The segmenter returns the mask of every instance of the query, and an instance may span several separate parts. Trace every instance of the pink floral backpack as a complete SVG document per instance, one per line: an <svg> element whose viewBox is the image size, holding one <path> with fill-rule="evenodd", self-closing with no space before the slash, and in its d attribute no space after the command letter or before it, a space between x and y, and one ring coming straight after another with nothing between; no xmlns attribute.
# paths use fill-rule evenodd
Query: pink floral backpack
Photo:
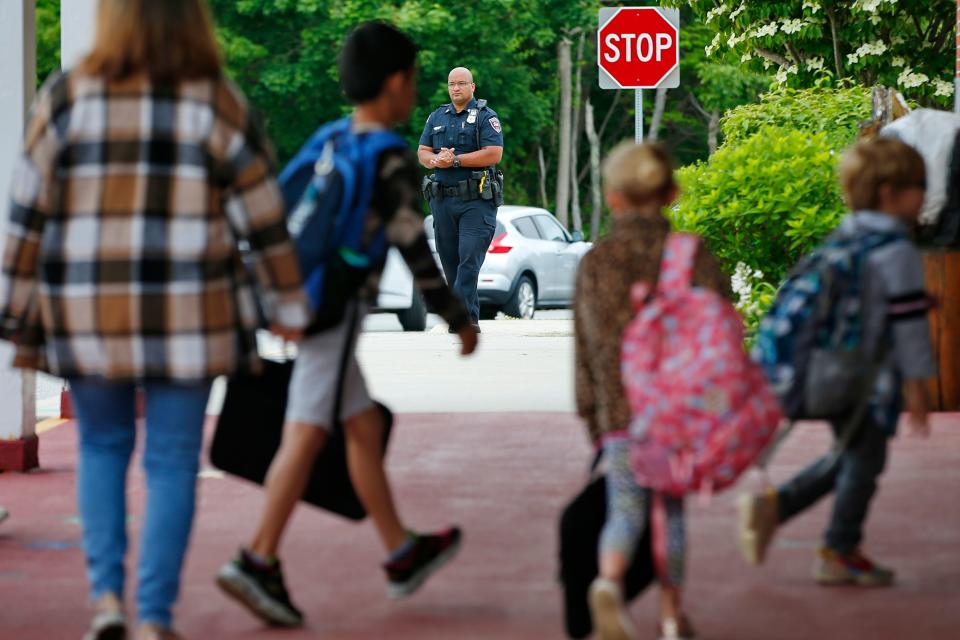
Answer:
<svg viewBox="0 0 960 640"><path fill-rule="evenodd" d="M631 461L639 484L670 495L718 491L732 484L764 451L783 417L779 404L760 368L750 360L744 348L742 320L732 304L714 291L692 287L693 264L699 247L699 237L686 234L670 234L666 242L656 291L646 283L635 283L631 293L637 314L623 334L621 361L622 379L633 417L630 427Z"/></svg>

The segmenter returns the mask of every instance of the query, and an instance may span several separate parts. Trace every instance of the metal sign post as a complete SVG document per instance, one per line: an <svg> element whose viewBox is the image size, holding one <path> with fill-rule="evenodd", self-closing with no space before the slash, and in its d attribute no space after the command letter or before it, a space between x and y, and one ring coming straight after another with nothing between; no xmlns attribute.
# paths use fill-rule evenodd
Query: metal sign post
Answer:
<svg viewBox="0 0 960 640"><path fill-rule="evenodd" d="M679 86L679 43L680 23L678 10L655 7L600 8L598 16L598 50L599 86L603 89L635 89L635 140L638 145L644 140L643 112L643 89L664 88L675 88Z"/></svg>
<svg viewBox="0 0 960 640"><path fill-rule="evenodd" d="M643 99L643 89L635 89L635 142L639 144L643 143L644 139Z"/></svg>

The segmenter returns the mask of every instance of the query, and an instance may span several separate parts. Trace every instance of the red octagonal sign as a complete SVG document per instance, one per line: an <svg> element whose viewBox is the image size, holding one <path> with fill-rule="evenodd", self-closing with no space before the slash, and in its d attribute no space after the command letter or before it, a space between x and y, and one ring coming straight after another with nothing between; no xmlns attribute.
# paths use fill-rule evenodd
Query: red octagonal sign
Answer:
<svg viewBox="0 0 960 640"><path fill-rule="evenodd" d="M598 29L598 65L622 88L656 88L677 68L679 61L679 30L655 7L629 7L619 9Z"/></svg>

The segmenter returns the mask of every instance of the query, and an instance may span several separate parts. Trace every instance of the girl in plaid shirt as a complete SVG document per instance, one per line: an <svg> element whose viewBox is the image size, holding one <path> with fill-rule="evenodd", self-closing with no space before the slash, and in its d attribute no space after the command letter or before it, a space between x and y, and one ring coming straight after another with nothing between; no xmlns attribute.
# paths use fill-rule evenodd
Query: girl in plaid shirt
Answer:
<svg viewBox="0 0 960 640"><path fill-rule="evenodd" d="M244 269L237 244L246 245L276 333L295 339L309 319L294 250L287 237L282 200L273 178L270 148L243 96L224 77L204 0L101 0L94 51L73 70L51 78L41 90L26 129L24 149L15 171L0 285L0 337L16 344L15 366L44 370L69 380L79 426L78 500L95 613L87 639L122 637L124 627L125 477L135 440L135 388L145 390L147 427L144 460L147 494L138 571L139 639L172 638L171 614L194 513L195 487L206 402L213 377L256 364L257 302L252 284Z"/></svg>

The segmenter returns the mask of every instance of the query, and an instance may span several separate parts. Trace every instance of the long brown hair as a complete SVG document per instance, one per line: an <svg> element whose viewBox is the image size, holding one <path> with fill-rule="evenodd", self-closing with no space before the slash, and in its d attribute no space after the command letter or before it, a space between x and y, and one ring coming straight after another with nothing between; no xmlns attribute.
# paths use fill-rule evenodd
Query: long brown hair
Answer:
<svg viewBox="0 0 960 640"><path fill-rule="evenodd" d="M205 0L99 0L95 43L92 51L77 67L82 73L105 77L109 80L120 80L136 74L145 73L155 82L174 83L180 80L219 76L221 72L221 61L208 9Z"/></svg>

